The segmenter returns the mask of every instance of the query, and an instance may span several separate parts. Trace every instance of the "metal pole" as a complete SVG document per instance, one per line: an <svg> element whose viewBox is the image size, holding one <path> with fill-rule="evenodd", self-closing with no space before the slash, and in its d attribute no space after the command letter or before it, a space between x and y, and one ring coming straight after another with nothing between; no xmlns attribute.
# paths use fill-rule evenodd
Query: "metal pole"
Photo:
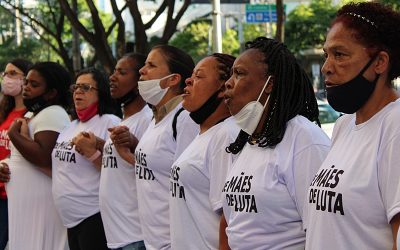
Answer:
<svg viewBox="0 0 400 250"><path fill-rule="evenodd" d="M213 23L213 52L220 53L222 53L222 34L221 19L220 0L212 0L213 8L212 14L213 18L212 25Z"/></svg>

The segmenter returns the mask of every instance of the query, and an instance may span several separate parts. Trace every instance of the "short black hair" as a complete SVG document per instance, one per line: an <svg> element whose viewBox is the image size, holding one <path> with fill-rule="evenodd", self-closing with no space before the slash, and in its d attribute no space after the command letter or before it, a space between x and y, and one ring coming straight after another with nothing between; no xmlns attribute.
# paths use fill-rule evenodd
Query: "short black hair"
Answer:
<svg viewBox="0 0 400 250"><path fill-rule="evenodd" d="M57 63L48 61L46 62L39 62L30 67L28 71L34 70L38 72L44 79L46 83L46 90L56 89L58 95L52 101L52 105L59 105L63 107L67 110L69 105L70 96L69 87L72 81L72 78L70 74L64 67Z"/></svg>

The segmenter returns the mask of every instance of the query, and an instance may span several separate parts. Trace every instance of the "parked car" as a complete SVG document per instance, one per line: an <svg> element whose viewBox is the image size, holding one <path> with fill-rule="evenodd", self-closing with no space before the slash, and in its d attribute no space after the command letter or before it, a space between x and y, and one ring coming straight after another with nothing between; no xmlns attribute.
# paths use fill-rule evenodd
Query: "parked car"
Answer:
<svg viewBox="0 0 400 250"><path fill-rule="evenodd" d="M331 138L335 121L340 117L340 113L336 111L330 106L328 102L320 100L317 100L319 111L319 119L321 123L321 127L326 134Z"/></svg>

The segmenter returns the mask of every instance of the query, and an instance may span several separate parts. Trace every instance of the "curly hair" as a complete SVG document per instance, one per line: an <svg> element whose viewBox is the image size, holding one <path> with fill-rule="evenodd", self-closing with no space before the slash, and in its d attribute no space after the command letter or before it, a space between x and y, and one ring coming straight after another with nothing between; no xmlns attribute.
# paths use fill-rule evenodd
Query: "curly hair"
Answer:
<svg viewBox="0 0 400 250"><path fill-rule="evenodd" d="M389 54L391 67L390 67L388 75L389 79L392 80L400 76L400 46L398 46L400 39L400 13L393 10L389 7L376 2L362 2L360 3L350 3L345 5L340 9L338 11L336 16L331 25L332 26L337 23L341 23L346 27L354 31L353 37L362 44L368 48L368 52L371 57L380 51L385 51Z"/></svg>
<svg viewBox="0 0 400 250"><path fill-rule="evenodd" d="M227 54L219 53L214 53L209 57L213 57L217 60L218 64L217 66L218 68L219 76L219 80L226 81L230 78L231 73L231 69L236 58L233 56Z"/></svg>
<svg viewBox="0 0 400 250"><path fill-rule="evenodd" d="M285 45L275 40L264 37L258 37L253 41L247 42L245 46L246 50L251 49L255 49L264 55L265 71L265 76L272 75L274 78L274 82L270 96L266 118L262 123L262 128L261 132L257 134L249 135L242 130L235 141L225 151L235 154L239 153L243 148L247 142L252 143L253 139L258 146L272 148L281 142L285 134L287 122L297 115L302 115L311 121L316 122L320 127L318 105L314 93L311 82L306 73L300 66L293 54L289 51Z"/></svg>

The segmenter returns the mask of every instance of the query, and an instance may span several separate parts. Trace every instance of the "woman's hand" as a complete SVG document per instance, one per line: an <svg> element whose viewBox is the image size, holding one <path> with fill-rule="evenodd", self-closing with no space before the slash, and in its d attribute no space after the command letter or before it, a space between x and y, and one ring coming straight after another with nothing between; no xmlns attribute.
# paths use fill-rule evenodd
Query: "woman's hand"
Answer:
<svg viewBox="0 0 400 250"><path fill-rule="evenodd" d="M130 133L129 128L125 126L116 126L116 127L108 129L110 133L110 138L114 145L118 153L121 157L122 158L131 164L134 165L135 162L135 158L133 152L137 145L138 141L136 137Z"/></svg>
<svg viewBox="0 0 400 250"><path fill-rule="evenodd" d="M0 182L7 183L5 182L9 182L10 178L10 175L11 173L7 164L8 163L2 162L0 162Z"/></svg>
<svg viewBox="0 0 400 250"><path fill-rule="evenodd" d="M79 134L75 136L72 140L72 144L75 145L75 151L84 156L87 158L89 158L97 151L96 146L96 136L91 132L80 132Z"/></svg>
<svg viewBox="0 0 400 250"><path fill-rule="evenodd" d="M130 132L128 127L126 126L117 126L115 127L107 129L110 133L110 138L115 146L116 147L122 147L129 148L133 154L138 143L138 139L132 134Z"/></svg>

